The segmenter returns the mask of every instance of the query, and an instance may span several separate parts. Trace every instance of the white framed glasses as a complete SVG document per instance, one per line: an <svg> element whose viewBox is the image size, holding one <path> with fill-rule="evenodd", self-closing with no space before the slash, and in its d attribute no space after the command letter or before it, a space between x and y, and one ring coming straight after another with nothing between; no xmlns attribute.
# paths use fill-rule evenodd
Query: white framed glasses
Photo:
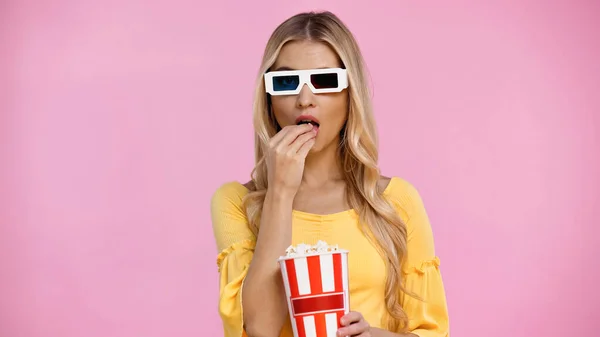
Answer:
<svg viewBox="0 0 600 337"><path fill-rule="evenodd" d="M283 95L292 95L299 94L304 84L307 84L311 91L316 94L323 93L329 93L340 92L348 87L347 69L337 68L327 68L325 69L291 70L275 71L265 73L264 76L266 92L274 96Z"/></svg>

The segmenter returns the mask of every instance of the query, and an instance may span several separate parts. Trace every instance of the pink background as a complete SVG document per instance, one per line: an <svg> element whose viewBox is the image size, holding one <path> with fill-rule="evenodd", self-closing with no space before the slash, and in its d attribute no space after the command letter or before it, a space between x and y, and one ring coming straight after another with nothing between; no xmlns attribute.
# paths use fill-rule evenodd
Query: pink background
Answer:
<svg viewBox="0 0 600 337"><path fill-rule="evenodd" d="M266 39L275 26L290 15L309 9L330 9L339 15L355 33L369 65L375 89L376 115L381 135L381 164L384 174L404 177L420 190L430 214L447 290L453 336L468 337L595 335L600 309L598 247L600 154L600 7L596 1L556 1L436 2L384 1L351 5L346 1L68 1L3 1L0 5L0 138L0 222L0 336L113 337L222 336L216 304L218 294L216 256L209 215L209 197L221 183L231 180L247 181L252 165L251 103L254 80Z"/></svg>

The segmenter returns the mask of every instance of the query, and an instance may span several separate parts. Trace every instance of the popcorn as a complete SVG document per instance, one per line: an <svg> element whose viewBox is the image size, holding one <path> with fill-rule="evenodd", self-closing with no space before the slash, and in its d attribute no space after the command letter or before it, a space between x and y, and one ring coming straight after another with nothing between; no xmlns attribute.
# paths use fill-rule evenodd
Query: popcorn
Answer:
<svg viewBox="0 0 600 337"><path fill-rule="evenodd" d="M286 257L306 256L313 254L319 254L339 251L338 245L330 245L320 239L315 245L306 244L304 243L300 243L296 246L290 245L286 250Z"/></svg>

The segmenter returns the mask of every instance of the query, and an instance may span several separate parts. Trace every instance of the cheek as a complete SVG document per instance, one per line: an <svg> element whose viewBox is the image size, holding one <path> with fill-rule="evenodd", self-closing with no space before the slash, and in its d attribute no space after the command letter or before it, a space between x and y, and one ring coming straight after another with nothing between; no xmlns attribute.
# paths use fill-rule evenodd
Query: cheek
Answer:
<svg viewBox="0 0 600 337"><path fill-rule="evenodd" d="M294 100L290 99L291 97L273 97L271 101L271 106L272 112L276 120L280 126L284 126L290 124L293 117L294 105Z"/></svg>
<svg viewBox="0 0 600 337"><path fill-rule="evenodd" d="M335 132L339 131L345 122L347 118L348 112L348 101L344 95L340 97L336 97L330 101L328 105L330 107L327 109L329 112L328 120L330 120L331 126L336 129Z"/></svg>

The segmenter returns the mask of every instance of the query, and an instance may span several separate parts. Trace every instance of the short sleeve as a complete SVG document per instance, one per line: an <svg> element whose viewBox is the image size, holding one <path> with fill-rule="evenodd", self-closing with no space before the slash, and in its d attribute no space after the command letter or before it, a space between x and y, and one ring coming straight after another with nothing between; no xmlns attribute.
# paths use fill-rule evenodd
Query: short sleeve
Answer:
<svg viewBox="0 0 600 337"><path fill-rule="evenodd" d="M219 274L219 303L218 307L224 330L224 337L236 337L245 336L243 329L242 289L249 265L253 256L255 241L254 235L249 228L248 221L242 206L242 199L247 190L243 185L236 183L226 183L218 188L211 198L211 216L214 236L218 250L217 263Z"/></svg>
<svg viewBox="0 0 600 337"><path fill-rule="evenodd" d="M416 189L406 181L401 181L402 187L397 199L397 205L401 207L403 218L407 226L407 254L402 269L405 289L419 298L415 298L409 295L404 295L402 299L402 306L409 319L408 331L421 337L449 337L449 321L446 296L440 269L440 259L436 254L434 244L433 233L427 213L420 195Z"/></svg>

